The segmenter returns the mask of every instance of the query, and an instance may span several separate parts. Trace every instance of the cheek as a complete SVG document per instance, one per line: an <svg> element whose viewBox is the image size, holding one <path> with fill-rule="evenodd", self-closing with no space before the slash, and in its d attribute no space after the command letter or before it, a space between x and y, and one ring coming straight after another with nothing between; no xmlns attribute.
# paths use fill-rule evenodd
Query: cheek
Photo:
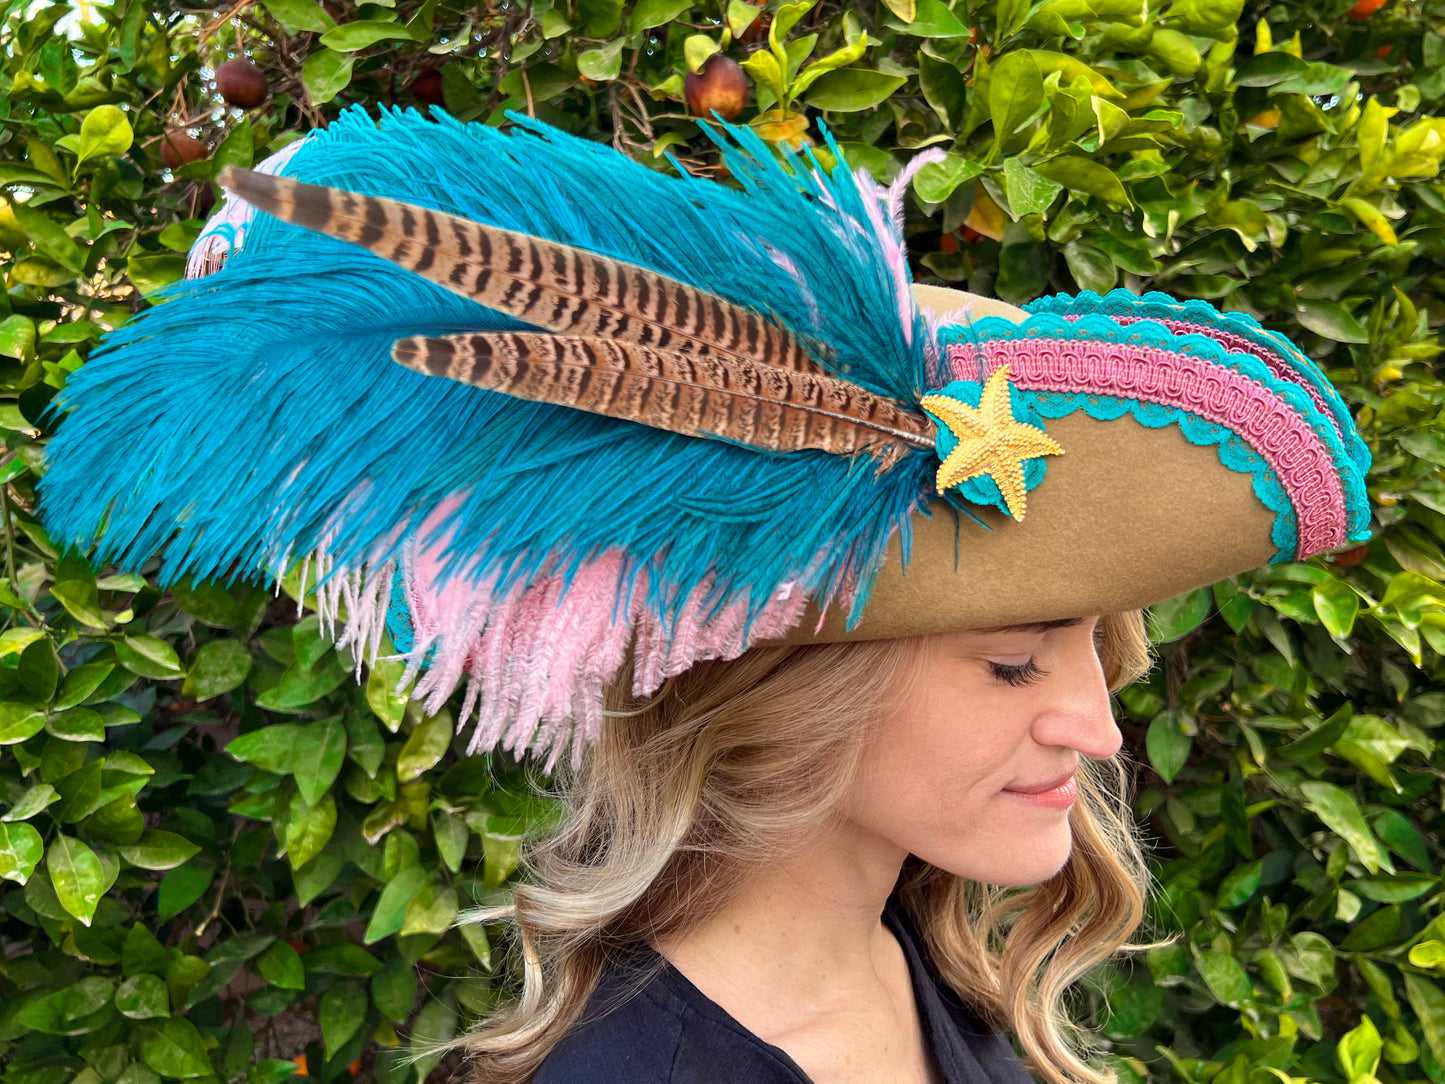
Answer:
<svg viewBox="0 0 1445 1084"><path fill-rule="evenodd" d="M1000 791L1016 777L1019 747L1028 739L1028 720L983 697L986 707L967 711L945 704L924 702L887 720L866 752L846 814L861 828L938 867L971 880L995 884L1028 884L1047 879L1066 861L1071 843L1065 814L1046 811Z"/></svg>

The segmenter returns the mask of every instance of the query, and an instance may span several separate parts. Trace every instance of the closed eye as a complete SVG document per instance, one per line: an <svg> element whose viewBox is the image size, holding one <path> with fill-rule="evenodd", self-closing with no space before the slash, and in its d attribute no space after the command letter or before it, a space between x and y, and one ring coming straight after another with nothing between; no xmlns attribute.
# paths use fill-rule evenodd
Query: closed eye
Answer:
<svg viewBox="0 0 1445 1084"><path fill-rule="evenodd" d="M989 663L992 674L997 680L1014 687L1021 687L1031 685L1047 675L1047 671L1038 666L1032 658L1022 664L1015 665L993 662Z"/></svg>

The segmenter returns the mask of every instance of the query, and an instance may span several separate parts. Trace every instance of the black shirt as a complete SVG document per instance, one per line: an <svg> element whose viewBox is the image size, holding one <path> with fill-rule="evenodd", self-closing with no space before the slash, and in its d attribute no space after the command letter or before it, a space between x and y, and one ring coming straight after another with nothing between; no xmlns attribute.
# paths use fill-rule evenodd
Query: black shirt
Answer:
<svg viewBox="0 0 1445 1084"><path fill-rule="evenodd" d="M762 1041L701 992L685 976L655 952L644 951L605 970L577 1025L544 1061L532 1084L812 1084L806 1074L783 1050ZM896 902L891 900L882 917L905 951L924 1034L945 1084L1032 1084L1004 1034L990 1030L941 981L911 923Z"/></svg>

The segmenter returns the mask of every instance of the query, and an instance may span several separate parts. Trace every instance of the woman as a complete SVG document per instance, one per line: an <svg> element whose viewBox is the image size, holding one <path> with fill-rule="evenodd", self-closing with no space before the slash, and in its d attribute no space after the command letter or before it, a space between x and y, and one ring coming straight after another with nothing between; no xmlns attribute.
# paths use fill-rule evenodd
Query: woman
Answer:
<svg viewBox="0 0 1445 1084"><path fill-rule="evenodd" d="M1143 865L1129 829L1107 689L1137 676L1145 656L1141 622L1136 613L1053 625L813 647L764 647L730 663L702 663L651 702L610 718L569 795L571 816L533 856L529 884L517 891L515 923L533 955L522 1008L487 1023L472 1042L479 1080L592 1081L1028 1081L997 1027L1016 1033L1045 1080L1102 1080L1075 1055L1058 999L1069 981L1122 944L1142 914ZM1024 894L989 893L987 886L1040 885ZM1012 925L1003 954L989 948Z"/></svg>
<svg viewBox="0 0 1445 1084"><path fill-rule="evenodd" d="M1059 998L1071 980L1123 943L1141 916L1142 865L1131 837L1107 693L1144 667L1139 608L1270 560L1303 559L1366 536L1365 451L1340 398L1307 357L1248 318L1157 294L1057 297L1003 312L969 296L911 287L899 222L915 160L892 186L777 151L743 129L717 135L737 188L664 175L520 117L514 134L394 112L377 123L356 110L298 149L276 177L227 170L222 182L266 215L227 213L227 238L245 245L222 269L127 323L71 381L42 494L50 533L130 564L164 548L163 576L284 572L306 554L328 619L346 618L341 645L374 657L388 632L429 712L466 682L458 728L471 727L470 749L502 748L571 764L570 817L534 854L514 911L528 973L521 1003L470 1039L482 1081L947 1081L1024 1079L1001 1029L1013 1031L1038 1072L1054 1082L1107 1080L1073 1053Z"/></svg>

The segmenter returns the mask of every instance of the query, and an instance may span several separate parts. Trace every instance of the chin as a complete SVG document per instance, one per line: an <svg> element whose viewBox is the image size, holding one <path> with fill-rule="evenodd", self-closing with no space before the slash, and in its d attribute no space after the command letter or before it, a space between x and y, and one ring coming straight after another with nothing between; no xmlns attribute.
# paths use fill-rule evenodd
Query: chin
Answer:
<svg viewBox="0 0 1445 1084"><path fill-rule="evenodd" d="M1072 851L1072 835L1066 819L1061 817L1058 827L1011 833L1009 844L985 847L941 848L934 854L918 853L917 857L952 874L975 882L1003 887L1023 887L1041 883L1055 876L1066 864Z"/></svg>

